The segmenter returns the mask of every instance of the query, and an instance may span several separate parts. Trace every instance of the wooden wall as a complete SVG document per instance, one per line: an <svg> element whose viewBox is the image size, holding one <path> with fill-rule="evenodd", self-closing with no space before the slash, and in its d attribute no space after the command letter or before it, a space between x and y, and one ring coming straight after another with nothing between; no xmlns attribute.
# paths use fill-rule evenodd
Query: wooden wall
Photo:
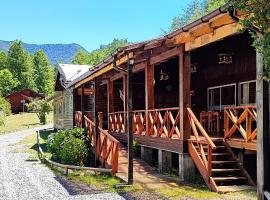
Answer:
<svg viewBox="0 0 270 200"><path fill-rule="evenodd" d="M195 94L192 98L193 109L198 110L207 110L207 88L210 87L234 83L237 83L250 80L255 80L256 76L256 56L255 50L251 47L252 40L248 33L242 34L226 38L222 41L214 43L210 45L203 47L191 52L191 64L197 67L197 73L192 73L191 90L194 90ZM233 55L233 64L218 64L218 54L222 53L229 53Z"/></svg>

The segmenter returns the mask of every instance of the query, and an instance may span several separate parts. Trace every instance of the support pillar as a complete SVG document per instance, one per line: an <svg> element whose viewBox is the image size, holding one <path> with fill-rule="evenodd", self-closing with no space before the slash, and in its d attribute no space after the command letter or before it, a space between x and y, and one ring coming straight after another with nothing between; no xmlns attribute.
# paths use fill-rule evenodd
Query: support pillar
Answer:
<svg viewBox="0 0 270 200"><path fill-rule="evenodd" d="M191 83L191 71L190 69L191 65L191 61L190 52L185 53L183 48L181 51L179 55L179 101L180 121L180 132L181 136L180 141L181 139L184 143L184 152L187 152L187 141L190 137L190 131L191 133L190 127L189 120L187 112L187 108L192 106L191 105L190 87Z"/></svg>
<svg viewBox="0 0 270 200"><path fill-rule="evenodd" d="M195 167L194 163L192 159L189 155L190 154L184 153L179 153L179 177L180 181L190 181L194 180L195 176Z"/></svg>
<svg viewBox="0 0 270 200"><path fill-rule="evenodd" d="M161 149L162 157L162 172L169 172L172 168L172 153L168 151L162 151Z"/></svg>
<svg viewBox="0 0 270 200"><path fill-rule="evenodd" d="M110 125L109 121L110 123L109 113L115 112L114 111L114 100L113 89L114 91L113 86L113 81L109 79L108 78L107 87L107 100L108 112L107 110L108 116L107 115L108 119L107 117L108 121L108 127L110 131L111 129Z"/></svg>
<svg viewBox="0 0 270 200"><path fill-rule="evenodd" d="M160 148L158 151L158 169L159 173L162 173L163 171L163 160L162 151Z"/></svg>
<svg viewBox="0 0 270 200"><path fill-rule="evenodd" d="M127 74L124 74L123 77L123 107L124 113L128 112L127 111ZM127 122L126 115L125 113L124 116L124 126L126 132L127 129Z"/></svg>
<svg viewBox="0 0 270 200"><path fill-rule="evenodd" d="M152 109L154 109L154 65L151 65L150 66L149 61L146 62L145 73L145 105L146 123L146 133L147 135L151 135L150 130L149 114L149 110Z"/></svg>
<svg viewBox="0 0 270 200"><path fill-rule="evenodd" d="M263 63L263 59L261 55L257 51L256 56L256 95L257 121L257 198L260 200L266 199L265 192L270 191L270 182L269 180L270 172L269 154L270 156L269 127L269 85L267 81L263 79L264 71Z"/></svg>

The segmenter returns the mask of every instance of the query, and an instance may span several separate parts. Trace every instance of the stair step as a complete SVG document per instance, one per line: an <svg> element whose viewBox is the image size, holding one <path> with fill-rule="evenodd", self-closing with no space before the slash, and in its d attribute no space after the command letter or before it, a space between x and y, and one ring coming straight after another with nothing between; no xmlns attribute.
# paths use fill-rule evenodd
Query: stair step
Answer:
<svg viewBox="0 0 270 200"><path fill-rule="evenodd" d="M231 164L236 163L236 161L212 161L212 164Z"/></svg>
<svg viewBox="0 0 270 200"><path fill-rule="evenodd" d="M230 155L230 153L212 153L212 156L223 156ZM205 155L208 155L208 152L205 152ZM201 155L200 151L198 154Z"/></svg>
<svg viewBox="0 0 270 200"><path fill-rule="evenodd" d="M230 176L232 177L213 177L213 180L218 182L221 181L228 181L241 180L245 180L248 178L242 177L234 177Z"/></svg>
<svg viewBox="0 0 270 200"><path fill-rule="evenodd" d="M233 169L212 169L212 172L231 172L240 171L242 170L235 168L231 168Z"/></svg>

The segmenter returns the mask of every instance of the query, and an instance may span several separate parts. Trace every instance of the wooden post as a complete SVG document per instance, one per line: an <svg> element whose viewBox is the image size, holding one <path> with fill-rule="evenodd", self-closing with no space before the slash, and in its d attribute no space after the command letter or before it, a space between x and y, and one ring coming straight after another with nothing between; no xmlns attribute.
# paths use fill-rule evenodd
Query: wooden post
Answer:
<svg viewBox="0 0 270 200"><path fill-rule="evenodd" d="M270 153L269 142L269 86L267 82L263 79L264 69L262 62L262 57L258 52L256 55L256 77L257 81L256 86L256 95L257 121L257 198L260 200L266 199L264 192L269 191L269 174L270 176L269 169L270 171L269 158Z"/></svg>
<svg viewBox="0 0 270 200"><path fill-rule="evenodd" d="M127 78L127 74L124 74L123 77L123 104L124 116L123 114L124 122L124 130L125 128L124 133L127 129L127 119L126 115L127 109L127 80L128 82Z"/></svg>
<svg viewBox="0 0 270 200"><path fill-rule="evenodd" d="M95 139L94 143L95 145L95 152L97 152L97 146L99 145L97 145L99 134L98 130L99 124L98 114L97 107L97 84L96 77L93 84L94 84L94 110L93 108L94 112L95 126L95 133L94 131L95 137L94 137ZM95 167L97 167L97 159L98 161L97 153L95 153Z"/></svg>
<svg viewBox="0 0 270 200"><path fill-rule="evenodd" d="M133 115L132 110L133 109L132 102L132 70L134 62L134 60L133 59L129 59L128 63L128 67L127 86L127 97L128 95L127 102L127 116L128 120L127 121L128 139L128 184L133 184L133 141L132 122Z"/></svg>
<svg viewBox="0 0 270 200"><path fill-rule="evenodd" d="M109 79L108 78L107 89L107 97L108 113L108 126L110 131L110 123L109 125L110 121L109 114L110 113L114 112L114 98L113 89L114 91L113 86L113 81Z"/></svg>
<svg viewBox="0 0 270 200"><path fill-rule="evenodd" d="M84 117L85 105L84 90L84 83L82 86L81 101L81 107L82 117L81 124L82 122L81 127L82 129L84 126Z"/></svg>
<svg viewBox="0 0 270 200"><path fill-rule="evenodd" d="M187 108L192 106L191 105L190 88L191 77L191 73L190 69L191 61L190 54L189 52L185 53L183 48L182 50L181 48L179 55L179 101L180 121L180 131L181 135L180 139L183 141L187 141L190 137L190 128L188 116L187 112ZM188 150L184 147L184 151Z"/></svg>
<svg viewBox="0 0 270 200"><path fill-rule="evenodd" d="M150 128L149 111L150 109L154 109L154 65L150 65L149 62L149 61L146 62L145 73L145 108L146 126L146 133L147 135L151 135L153 133L150 133Z"/></svg>

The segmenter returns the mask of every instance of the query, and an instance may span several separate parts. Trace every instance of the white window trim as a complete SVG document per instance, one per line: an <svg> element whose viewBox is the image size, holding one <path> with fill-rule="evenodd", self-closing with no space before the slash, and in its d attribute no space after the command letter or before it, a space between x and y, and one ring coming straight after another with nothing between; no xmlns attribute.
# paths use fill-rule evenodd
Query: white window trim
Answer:
<svg viewBox="0 0 270 200"><path fill-rule="evenodd" d="M241 85L248 83L255 83L255 87L257 87L256 80L249 80L251 81L247 81L239 82L238 87L238 99L239 105L242 105L240 106L245 105L255 105L256 103L256 94L255 97L255 103L251 103L247 104L241 103L241 91L242 93L241 89ZM249 84L248 86L248 92L249 90Z"/></svg>
<svg viewBox="0 0 270 200"><path fill-rule="evenodd" d="M237 84L235 83L231 83L233 84L218 85L220 86L208 87L207 90L207 110L215 110L219 109L220 111L226 106L230 106L235 105L236 107L237 93ZM234 98L235 103L230 105L223 105L222 102L222 91L221 89L225 87L229 87L227 86L234 86L235 88L235 100ZM220 105L218 106L210 106L209 95L210 90L214 90L212 89L219 89L220 91ZM212 93L211 94L212 96Z"/></svg>

